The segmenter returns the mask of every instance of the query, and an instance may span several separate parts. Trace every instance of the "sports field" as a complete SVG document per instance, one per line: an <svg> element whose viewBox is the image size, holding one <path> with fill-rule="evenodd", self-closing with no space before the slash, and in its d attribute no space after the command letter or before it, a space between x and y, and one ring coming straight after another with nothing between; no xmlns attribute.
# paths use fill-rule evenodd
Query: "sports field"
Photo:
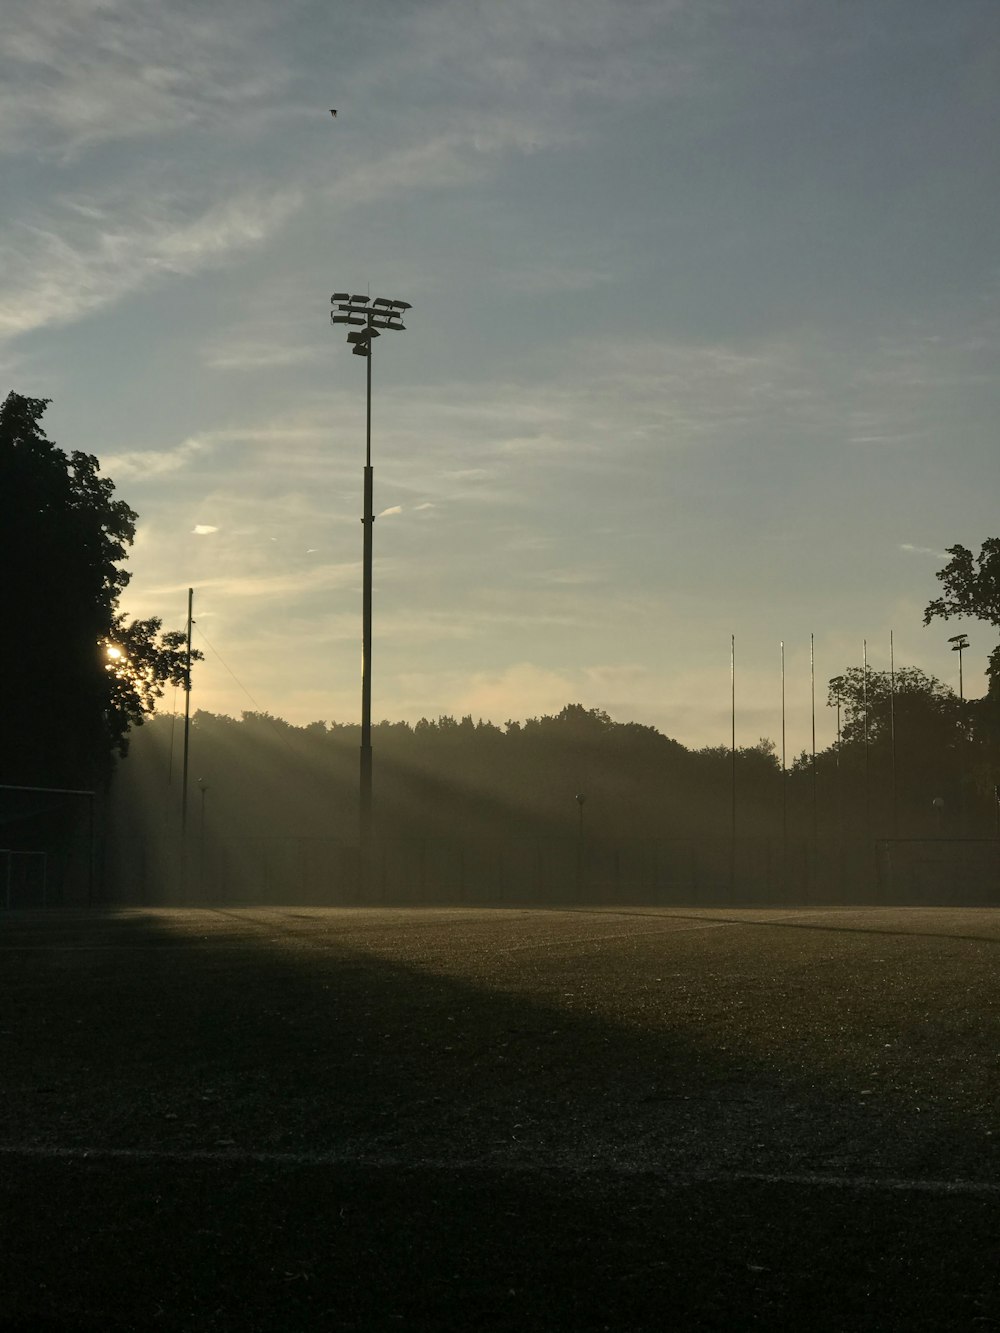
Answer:
<svg viewBox="0 0 1000 1333"><path fill-rule="evenodd" d="M1000 1325L1000 918L990 909L712 910L391 910L242 909L6 913L0 922L0 1327L31 1329L810 1329L986 1329Z"/></svg>

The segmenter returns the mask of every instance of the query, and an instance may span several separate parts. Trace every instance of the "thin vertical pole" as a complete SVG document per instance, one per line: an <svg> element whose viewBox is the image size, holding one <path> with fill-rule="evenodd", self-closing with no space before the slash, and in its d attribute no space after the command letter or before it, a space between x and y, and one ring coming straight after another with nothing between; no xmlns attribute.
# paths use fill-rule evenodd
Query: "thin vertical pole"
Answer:
<svg viewBox="0 0 1000 1333"><path fill-rule="evenodd" d="M841 726L841 698L838 684L838 693L836 699L836 754L837 814L837 833L838 845L842 861L843 843L843 797L841 763L842 733Z"/></svg>
<svg viewBox="0 0 1000 1333"><path fill-rule="evenodd" d="M182 838L186 837L188 797L189 741L190 719L191 678L192 629L193 589L188 589L188 605L184 686L185 690L185 709L183 743L181 812Z"/></svg>
<svg viewBox="0 0 1000 1333"><path fill-rule="evenodd" d="M866 836L870 836L870 751L869 728L867 644L866 638L863 642L863 708L864 730L864 788Z"/></svg>
<svg viewBox="0 0 1000 1333"><path fill-rule="evenodd" d="M95 895L97 851L96 844L96 816L95 807L96 793L90 793L89 798L89 856L88 879L88 905L93 905Z"/></svg>
<svg viewBox="0 0 1000 1333"><path fill-rule="evenodd" d="M205 846L206 816L206 801L207 789L202 780L199 780L200 794L201 798L200 807L199 852L199 866L198 875L200 896L204 897L204 868Z"/></svg>
<svg viewBox="0 0 1000 1333"><path fill-rule="evenodd" d="M735 741L736 723L735 700L735 638L734 633L731 637L731 799L730 822L730 884L731 892L735 887L736 835L736 748Z"/></svg>
<svg viewBox="0 0 1000 1333"><path fill-rule="evenodd" d="M787 776L786 753L786 707L785 684L785 663L784 642L780 641L781 704L781 761L782 783L782 825L783 847L787 854Z"/></svg>
<svg viewBox="0 0 1000 1333"><path fill-rule="evenodd" d="M787 794L786 731L785 661L784 642L780 641L781 710L781 780L782 802L782 848L781 877L782 893L787 892L788 815Z"/></svg>
<svg viewBox="0 0 1000 1333"><path fill-rule="evenodd" d="M578 898L582 897L584 881L584 810L585 794L579 793L575 798L578 805L577 871L577 890Z"/></svg>
<svg viewBox="0 0 1000 1333"><path fill-rule="evenodd" d="M813 834L814 846L818 837L818 794L816 740L815 674L814 634L810 633L810 669L811 691L811 757L812 791Z"/></svg>
<svg viewBox="0 0 1000 1333"><path fill-rule="evenodd" d="M890 629L890 741L891 763L891 805L893 837L898 837L897 769L895 717L895 683L894 660L894 632Z"/></svg>
<svg viewBox="0 0 1000 1333"><path fill-rule="evenodd" d="M168 758L168 775L167 773L168 786L172 785L173 764L176 717L176 686L174 686L172 706L170 734Z"/></svg>
<svg viewBox="0 0 1000 1333"><path fill-rule="evenodd" d="M367 344L366 450L364 477L363 554L363 634L362 657L362 717L361 726L359 816L360 887L363 893L367 886L371 848L372 791L371 691L373 544L373 473L371 458L372 364L374 338L369 337ZM372 332L371 313L368 314L368 330Z"/></svg>

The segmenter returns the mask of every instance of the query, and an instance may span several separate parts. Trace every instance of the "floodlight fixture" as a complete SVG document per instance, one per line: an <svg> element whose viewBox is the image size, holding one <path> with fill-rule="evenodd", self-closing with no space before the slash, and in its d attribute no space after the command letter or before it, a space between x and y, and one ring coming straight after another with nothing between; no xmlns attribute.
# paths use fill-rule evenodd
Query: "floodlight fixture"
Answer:
<svg viewBox="0 0 1000 1333"><path fill-rule="evenodd" d="M333 293L330 299L332 304L340 302L346 302L350 300L350 297L348 293Z"/></svg>
<svg viewBox="0 0 1000 1333"><path fill-rule="evenodd" d="M947 640L952 646L951 650L959 654L959 693L960 699L964 704L963 653L969 646L968 635L964 632L951 637Z"/></svg>

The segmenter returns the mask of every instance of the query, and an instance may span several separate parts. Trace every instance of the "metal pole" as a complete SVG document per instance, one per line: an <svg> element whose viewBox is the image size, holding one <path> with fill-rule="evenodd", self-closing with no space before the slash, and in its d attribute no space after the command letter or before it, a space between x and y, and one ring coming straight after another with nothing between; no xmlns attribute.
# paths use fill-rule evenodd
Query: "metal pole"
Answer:
<svg viewBox="0 0 1000 1333"><path fill-rule="evenodd" d="M198 875L200 895L204 901L204 863L206 816L206 797L208 788L200 778L199 785L201 798L200 807L199 852L199 866Z"/></svg>
<svg viewBox="0 0 1000 1333"><path fill-rule="evenodd" d="M863 642L863 706L864 728L864 788L866 837L870 837L871 826L870 815L870 753L869 730L868 686L867 642L865 638Z"/></svg>
<svg viewBox="0 0 1000 1333"><path fill-rule="evenodd" d="M193 588L188 589L188 606L185 669L185 711L183 745L181 814L182 838L186 838L189 752L191 673Z"/></svg>
<svg viewBox="0 0 1000 1333"><path fill-rule="evenodd" d="M96 827L95 794L91 793L88 804L89 808L89 854L88 877L88 906L92 906L94 901L96 882Z"/></svg>
<svg viewBox="0 0 1000 1333"><path fill-rule="evenodd" d="M842 872L843 850L843 795L841 765L842 733L841 726L841 698L838 685L838 692L836 700L836 729L837 733L836 746L837 819L837 838L840 867Z"/></svg>
<svg viewBox="0 0 1000 1333"><path fill-rule="evenodd" d="M890 739L891 761L891 793L893 838L898 837L897 765L895 721L895 703L894 640L893 631L890 631Z"/></svg>
<svg viewBox="0 0 1000 1333"><path fill-rule="evenodd" d="M815 678L814 634L810 633L810 640L811 714L811 762L812 784L813 836L814 848L818 837L818 796L816 742Z"/></svg>
<svg viewBox="0 0 1000 1333"><path fill-rule="evenodd" d="M783 880L787 869L787 841L788 835L786 737L785 665L784 642L780 641L781 708L781 757L782 791L782 873Z"/></svg>
<svg viewBox="0 0 1000 1333"><path fill-rule="evenodd" d="M359 872L362 893L367 886L371 848L372 794L371 697L373 542L373 473L371 457L372 361L374 340L370 336L367 346L366 457L364 470L363 605L362 688L362 707L360 765L359 840L360 859ZM372 329L372 316L368 314L369 334Z"/></svg>
<svg viewBox="0 0 1000 1333"><path fill-rule="evenodd" d="M735 713L735 636L731 634L731 799L730 822L730 885L731 893L735 890L736 845L736 778Z"/></svg>
<svg viewBox="0 0 1000 1333"><path fill-rule="evenodd" d="M370 297L341 292L331 295L332 324L365 325L364 330L354 327L346 336L354 354L366 357L366 444L363 493L362 692L361 742L359 760L359 889L363 890L371 877L372 857L373 805L372 792L371 695L373 544L373 473L371 451L372 385L372 361L374 340L387 330L402 331L401 313L411 308L408 302L377 297L370 305Z"/></svg>
<svg viewBox="0 0 1000 1333"><path fill-rule="evenodd" d="M578 805L578 829L577 852L577 889L578 897L582 897L584 881L584 803L586 798L584 793L578 793L575 798Z"/></svg>

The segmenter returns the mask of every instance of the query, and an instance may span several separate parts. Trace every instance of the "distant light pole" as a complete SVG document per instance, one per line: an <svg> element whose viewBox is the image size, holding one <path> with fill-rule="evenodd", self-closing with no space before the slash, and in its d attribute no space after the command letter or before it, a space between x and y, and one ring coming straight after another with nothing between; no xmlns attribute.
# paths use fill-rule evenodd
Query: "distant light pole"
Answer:
<svg viewBox="0 0 1000 1333"><path fill-rule="evenodd" d="M785 660L784 641L780 641L780 676L781 698L781 781L782 803L782 839L783 873L787 860L788 826L786 740Z"/></svg>
<svg viewBox="0 0 1000 1333"><path fill-rule="evenodd" d="M363 539L362 720L361 725L359 830L361 890L367 886L371 851L372 805L371 689L372 609L373 499L373 471L371 459L372 349L374 339L384 330L405 330L401 320L403 311L411 308L408 302L378 297L370 302L370 297L339 292L331 295L331 323L356 326L347 335L353 354L367 359L366 453L364 470Z"/></svg>
<svg viewBox="0 0 1000 1333"><path fill-rule="evenodd" d="M965 650L969 647L968 637L966 633L962 633L952 637L948 641L952 646L952 651L959 653L959 669L960 701L964 703L963 654Z"/></svg>
<svg viewBox="0 0 1000 1333"><path fill-rule="evenodd" d="M578 832L577 855L577 883L578 893L582 895L584 876L584 806L587 796L583 793L578 793L575 797L578 808Z"/></svg>
<svg viewBox="0 0 1000 1333"><path fill-rule="evenodd" d="M193 589L188 589L188 603L184 675L185 707L183 745L181 813L181 822L182 842L186 839L187 821L188 770L189 760L191 681L193 608Z"/></svg>
<svg viewBox="0 0 1000 1333"><path fill-rule="evenodd" d="M947 641L952 645L952 651L957 652L959 656L959 686L960 704L964 713L963 653L969 647L968 636L964 632L952 637ZM964 836L966 830L966 807L964 785L959 788L959 819L960 829ZM965 756L964 751L964 741L966 737L965 720L964 715L961 719L960 750L963 769Z"/></svg>
<svg viewBox="0 0 1000 1333"><path fill-rule="evenodd" d="M199 891L204 893L204 861L206 818L206 797L209 789L203 778L198 778L198 785L201 797L200 806L199 851Z"/></svg>

